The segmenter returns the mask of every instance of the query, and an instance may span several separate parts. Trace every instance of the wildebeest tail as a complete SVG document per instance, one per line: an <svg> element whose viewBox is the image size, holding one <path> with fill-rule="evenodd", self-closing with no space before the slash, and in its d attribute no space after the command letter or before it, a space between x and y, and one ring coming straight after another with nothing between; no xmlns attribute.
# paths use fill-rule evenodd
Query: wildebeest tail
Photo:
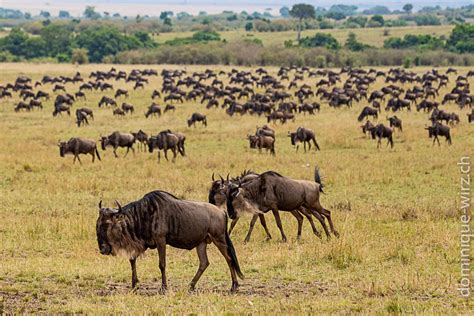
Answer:
<svg viewBox="0 0 474 316"><path fill-rule="evenodd" d="M101 160L101 158L98 151L97 147L95 148L95 152L97 156L97 157L99 160L100 162Z"/></svg>
<svg viewBox="0 0 474 316"><path fill-rule="evenodd" d="M320 192L324 192L323 190L325 185L324 184L322 180L322 179L319 168L318 166L315 166L314 176L315 178L315 182L319 184L320 185L319 188Z"/></svg>
<svg viewBox="0 0 474 316"><path fill-rule="evenodd" d="M235 250L235 249L229 235L227 228L227 214L226 217L226 224L225 237L227 246L228 256L229 254L231 260L231 264L238 276L242 279L244 279L244 276L240 269L240 268Z"/></svg>

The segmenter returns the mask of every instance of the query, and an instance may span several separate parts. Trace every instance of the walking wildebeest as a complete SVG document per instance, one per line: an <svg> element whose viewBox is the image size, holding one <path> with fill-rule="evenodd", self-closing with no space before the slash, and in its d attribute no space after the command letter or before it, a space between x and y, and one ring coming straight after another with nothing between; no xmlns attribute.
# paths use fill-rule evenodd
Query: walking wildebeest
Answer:
<svg viewBox="0 0 474 316"><path fill-rule="evenodd" d="M152 153L154 149L157 149L158 155L158 164L161 158L160 149L164 151L165 160L169 161L167 156L167 152L170 148L173 154L173 158L172 162L175 162L178 150L183 156L179 148L180 141L178 137L169 130L164 130L166 131L161 131L158 135L150 137L148 144L149 152Z"/></svg>
<svg viewBox="0 0 474 316"><path fill-rule="evenodd" d="M212 176L212 182L208 197L209 203L213 204L222 209L226 209L226 204L227 188L231 181L237 183L241 183L241 184L254 179L259 176L259 175L249 170L246 170L238 177L231 180L224 180L221 176L219 181L214 179L214 173ZM321 238L321 235L315 226L311 214L305 208L299 208L298 210L294 210L290 212L298 220L298 232L297 239L300 240L302 232L303 214L308 220L312 228L313 232L317 237ZM258 216L267 236L266 240L273 239L266 224L264 214L258 214ZM278 211L272 211L281 233L283 241L286 241L286 237L284 233ZM249 230L243 242L247 243L250 239L257 217L256 215L251 219ZM229 230L230 235L239 219L238 217L232 220ZM316 217L320 222L325 220L322 216Z"/></svg>
<svg viewBox="0 0 474 316"><path fill-rule="evenodd" d="M367 106L365 106L358 117L358 121L360 122L364 120L367 116L373 116L374 119L377 119L378 117L378 110Z"/></svg>
<svg viewBox="0 0 474 316"><path fill-rule="evenodd" d="M239 266L235 250L227 230L227 215L224 211L209 203L182 200L165 191L154 191L146 194L143 198L122 207L117 203L118 209L102 208L102 200L99 204L99 215L96 225L96 230L99 249L102 255L112 255L123 254L129 258L132 272L132 288L136 287L138 280L136 268L136 259L149 248L158 250L162 283L160 291L164 293L167 289L166 266L166 244L176 248L191 250L196 248L200 264L199 268L190 284L190 289L194 290L196 284L209 264L207 256L207 244L214 243L226 260L231 273L232 282L231 291L236 291L239 285L237 277L244 278Z"/></svg>
<svg viewBox="0 0 474 316"><path fill-rule="evenodd" d="M374 139L378 138L377 148L379 148L380 147L382 138L387 138L388 142L387 145L388 147L389 143L392 149L394 145L393 140L393 135L392 137L393 131L391 128L385 126L381 123L376 126L370 129L372 139Z"/></svg>
<svg viewBox="0 0 474 316"><path fill-rule="evenodd" d="M135 138L133 134L129 133L123 133L116 131L108 136L104 136L100 138L102 150L105 151L107 146L111 146L114 148L113 151L115 157L118 158L116 151L118 147L128 147L124 158L128 153L131 148L134 155L135 151L133 145L135 142Z"/></svg>
<svg viewBox="0 0 474 316"><path fill-rule="evenodd" d="M139 131L135 133L133 132L130 133L135 137L135 140L139 142L137 146L140 151L140 148L143 147L144 151L146 151L146 147L148 144L149 138L147 133L140 129Z"/></svg>
<svg viewBox="0 0 474 316"><path fill-rule="evenodd" d="M402 126L402 122L400 118L399 119L396 115L392 117L387 117L388 122L389 120L390 127L394 129L397 128L401 131L399 132L403 132Z"/></svg>
<svg viewBox="0 0 474 316"><path fill-rule="evenodd" d="M330 211L322 207L319 200L321 191L323 193L323 186L318 168L315 168L315 182L303 180L294 180L283 176L273 171L268 171L263 173L251 180L243 183L230 183L227 191L226 200L227 212L231 220L239 217L241 213L246 212L254 214L255 221L259 214L273 211L279 227L282 225L277 214L278 210L291 212L298 209L303 208L312 214L318 219L322 219L321 215L328 220L332 232L335 236L339 235L332 222ZM323 227L329 239L330 233L324 221L320 220ZM283 238L286 240L282 230Z"/></svg>
<svg viewBox="0 0 474 316"><path fill-rule="evenodd" d="M195 128L196 126L196 122L202 122L203 127L204 126L207 126L207 120L206 115L199 113L196 112L192 114L191 118L187 120L188 127L191 127L193 124Z"/></svg>
<svg viewBox="0 0 474 316"><path fill-rule="evenodd" d="M450 134L450 128L438 122L435 122L432 126L424 128L428 131L429 135L429 139L430 138L434 137L433 142L433 146L435 143L435 141L437 141L439 146L440 146L440 144L438 136L443 136L447 139L445 141L451 146L452 142Z"/></svg>
<svg viewBox="0 0 474 316"><path fill-rule="evenodd" d="M60 156L63 157L67 154L73 154L74 156L73 163L75 163L76 159L82 164L78 154L92 154L92 162L94 162L96 154L99 160L101 160L97 147L96 142L92 140L77 137L69 139L67 142L59 142L58 144L60 152Z"/></svg>
<svg viewBox="0 0 474 316"><path fill-rule="evenodd" d="M82 125L89 125L88 119L87 118L87 114L79 109L77 109L76 112L76 122L79 128Z"/></svg>
<svg viewBox="0 0 474 316"><path fill-rule="evenodd" d="M309 146L308 151L312 150L311 149L311 140L315 146L315 151L321 150L315 138L315 134L313 130L306 128L302 127L298 127L297 131L292 133L288 132L288 137L290 137L291 143L294 146L296 146L296 152L298 151L300 142L303 142L304 146L304 150L306 153L306 144L307 142Z"/></svg>

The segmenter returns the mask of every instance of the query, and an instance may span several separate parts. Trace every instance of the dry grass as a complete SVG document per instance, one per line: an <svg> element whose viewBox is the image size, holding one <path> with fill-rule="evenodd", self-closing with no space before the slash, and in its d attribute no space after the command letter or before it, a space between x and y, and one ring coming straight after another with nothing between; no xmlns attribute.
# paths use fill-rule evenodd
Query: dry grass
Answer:
<svg viewBox="0 0 474 316"><path fill-rule="evenodd" d="M467 125L465 112L448 105L448 111L461 112L462 123L452 130L453 146L432 147L423 127L428 122L426 113L400 113L404 123L404 134L395 133L395 149L376 149L376 143L363 136L355 119L363 103L348 109L333 110L323 103L321 113L315 116L298 116L296 122L277 127L277 154L275 158L248 149L245 136L263 122L263 118L245 116L230 118L220 110L205 110L203 105L187 102L172 113L157 119L145 119L143 111L150 103L151 90L161 86L161 79L155 77L144 91L131 92L129 101L139 109L134 116L121 119L112 117L111 109L97 109L97 100L103 93L89 93L87 101L75 104L94 108L96 117L89 127L77 129L71 116L52 118L52 101L48 102L44 112L14 113L12 101L0 101L0 218L0 312L133 313L185 314L194 313L284 313L417 312L444 314L469 313L467 301L461 299L456 290L459 271L457 204L458 174L456 163L462 155L474 153L474 125ZM296 242L296 221L288 214L281 215L290 242L282 243L271 215L268 220L274 239L265 243L263 229L257 225L249 245L242 244L249 218L241 219L232 237L246 278L238 294L229 295L230 278L224 261L213 246L209 248L211 264L198 285L198 292L191 294L187 293L187 285L197 268L196 253L168 248L168 274L171 291L165 296L158 295L159 275L156 252L150 251L138 261L138 271L141 282L138 293L130 293L130 273L127 259L103 257L98 253L95 232L98 200L103 199L108 206L116 199L125 204L154 189L167 190L187 199L206 200L211 172L236 174L247 168L262 171L272 169L294 178L311 179L314 164L319 165L326 178L327 192L322 198L323 205L332 210L335 224L341 233L341 238L323 242L315 238L305 220L302 242ZM178 159L176 163L157 163L155 154L139 153L115 159L110 149L101 153L104 161L93 164L84 156L82 165L72 165L72 157L59 158L57 140L77 136L96 138L114 130L129 131L140 129L154 133L167 128L187 134L187 157ZM73 74L78 69L84 76L92 70L111 68L106 65L73 66L65 65L1 64L2 83L11 81L21 73L38 79L43 75ZM300 125L315 129L322 152L295 153L285 134ZM187 128L185 120L194 110L208 114L209 127ZM68 90L74 92L78 89L69 84ZM113 83L116 88L126 86L122 83ZM191 71L205 68L186 67ZM119 66L126 71L132 66Z"/></svg>
<svg viewBox="0 0 474 316"><path fill-rule="evenodd" d="M350 31L356 34L358 40L362 43L377 47L382 47L384 40L390 37L402 37L407 34L411 34L418 35L425 34L437 36L448 36L453 28L453 25L443 25L439 26L400 27L382 28L341 29L315 30L307 30L302 32L302 36L312 36L318 32L332 34L342 45L346 40ZM284 41L296 39L296 31L274 32L250 32L248 33L240 31L230 31L220 32L221 37L229 42L235 41L240 39L257 38L261 40L264 45L283 45ZM170 33L162 33L154 38L159 43L163 43L168 40L192 36L192 32L172 32ZM389 36L384 36L384 29L389 30Z"/></svg>

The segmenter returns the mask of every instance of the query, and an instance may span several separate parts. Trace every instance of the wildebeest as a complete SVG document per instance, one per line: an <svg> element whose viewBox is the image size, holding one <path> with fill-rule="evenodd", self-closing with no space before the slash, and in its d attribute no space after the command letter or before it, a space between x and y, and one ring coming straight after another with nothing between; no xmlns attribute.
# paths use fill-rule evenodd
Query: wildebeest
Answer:
<svg viewBox="0 0 474 316"><path fill-rule="evenodd" d="M124 96L127 98L129 95L127 90L123 89L118 89L115 94L114 98L117 98L123 95Z"/></svg>
<svg viewBox="0 0 474 316"><path fill-rule="evenodd" d="M403 132L402 125L402 120L395 115L396 116L391 117L387 117L388 122L389 120L390 127L394 129L397 128L401 131L399 132Z"/></svg>
<svg viewBox="0 0 474 316"><path fill-rule="evenodd" d="M171 150L173 154L173 163L175 160L177 155L177 151L181 152L179 149L179 138L169 130L164 130L166 131L161 131L158 135L150 137L148 144L149 152L152 153L154 149L157 149L158 155L158 162L160 162L161 156L159 151L163 149L165 158L168 162L167 151Z"/></svg>
<svg viewBox="0 0 474 316"><path fill-rule="evenodd" d="M165 292L167 288L166 267L166 245L178 248L190 250L196 248L200 264L199 268L190 284L190 289L194 290L196 284L209 264L206 248L209 243L214 243L226 260L231 273L232 283L231 291L236 291L238 287L237 277L244 278L239 265L234 247L227 231L227 216L224 211L209 203L182 200L165 191L154 191L146 194L143 198L122 207L117 203L118 209L102 208L102 202L99 203L99 215L96 226L98 245L101 255L112 255L123 254L129 258L132 272L132 288L136 287L138 280L136 268L136 259L149 248L158 250L160 271L162 281L161 292Z"/></svg>
<svg viewBox="0 0 474 316"><path fill-rule="evenodd" d="M311 142L313 142L316 151L320 150L320 148L316 140L314 131L310 129L306 128L300 126L296 131L292 133L288 132L288 137L290 137L291 143L294 146L296 146L296 151L298 151L300 142L303 142L304 146L304 150L306 153L306 143L308 143L308 151L312 150L311 149Z"/></svg>
<svg viewBox="0 0 474 316"><path fill-rule="evenodd" d="M31 105L22 101L20 101L15 107L15 112L20 112L20 110L25 110L29 112L30 110L31 112Z"/></svg>
<svg viewBox="0 0 474 316"><path fill-rule="evenodd" d="M92 162L94 162L96 154L99 160L101 160L97 147L96 141L77 137L69 139L67 142L59 142L58 144L60 152L60 156L63 157L67 154L73 154L74 156L73 163L75 163L76 159L82 164L82 163L79 157L80 154L92 154Z"/></svg>
<svg viewBox="0 0 474 316"><path fill-rule="evenodd" d="M266 136L248 135L247 138L248 139L250 144L250 148L258 148L261 153L262 148L266 149L268 153L269 150L271 155L275 155L275 138L270 136Z"/></svg>
<svg viewBox="0 0 474 316"><path fill-rule="evenodd" d="M363 128L362 129L362 132L365 134L369 133L368 134L370 135L371 130L376 127L368 120L367 120L365 124L359 127Z"/></svg>
<svg viewBox="0 0 474 316"><path fill-rule="evenodd" d="M153 104L149 106L147 112L145 113L145 117L147 118L151 115L155 116L156 115L161 116L162 110L161 112L161 107L157 104L153 103Z"/></svg>
<svg viewBox="0 0 474 316"><path fill-rule="evenodd" d="M117 104L115 100L106 96L103 96L99 102L98 105L98 107L102 107L102 105L109 106L109 105L116 106L117 106Z"/></svg>
<svg viewBox="0 0 474 316"><path fill-rule="evenodd" d="M263 173L251 180L243 183L230 183L227 192L226 200L227 212L230 218L234 219L238 217L244 212L248 212L254 214L254 219L259 214L273 211L278 223L279 218L275 214L278 210L291 212L303 208L319 219L329 239L330 233L324 221L324 217L328 220L332 233L336 236L340 235L335 229L332 221L330 211L322 207L319 200L321 191L323 193L323 186L318 168L315 168L315 182L303 180L294 180L283 176L273 171L268 171Z"/></svg>
<svg viewBox="0 0 474 316"><path fill-rule="evenodd" d="M135 153L133 146L135 142L135 138L133 134L129 133L123 133L116 131L108 136L104 136L100 138L102 150L105 151L107 146L111 146L114 148L113 151L115 157L118 158L116 151L118 147L126 147L127 149L125 156L126 156L131 148L134 155Z"/></svg>
<svg viewBox="0 0 474 316"><path fill-rule="evenodd" d="M196 122L202 122L203 127L204 126L207 126L207 120L206 115L199 113L196 112L192 114L191 118L187 120L188 127L191 127L193 124L195 128L196 126Z"/></svg>
<svg viewBox="0 0 474 316"><path fill-rule="evenodd" d="M87 114L79 109L77 109L76 112L76 122L78 127L80 127L82 125L89 125L88 119L87 118Z"/></svg>
<svg viewBox="0 0 474 316"><path fill-rule="evenodd" d="M176 109L176 107L175 106L170 104L166 104L164 111L164 113L168 112L169 111L173 111L173 113Z"/></svg>
<svg viewBox="0 0 474 316"><path fill-rule="evenodd" d="M389 143L392 149L394 145L393 140L393 130L390 128L385 126L381 123L376 126L370 129L372 139L374 139L378 138L377 148L379 148L380 147L382 138L387 138L388 141L387 144L388 147Z"/></svg>
<svg viewBox="0 0 474 316"><path fill-rule="evenodd" d="M378 118L378 110L367 106L365 106L358 117L358 121L360 122L364 120L364 118L368 117L369 116L373 116L374 120Z"/></svg>
<svg viewBox="0 0 474 316"><path fill-rule="evenodd" d="M262 127L257 127L255 135L258 136L268 136L274 138L275 138L275 131L272 129L267 125L263 125Z"/></svg>
<svg viewBox="0 0 474 316"><path fill-rule="evenodd" d="M91 109L84 107L78 109L75 111L80 111L84 113L89 117L92 119L94 119L93 112Z"/></svg>
<svg viewBox="0 0 474 316"><path fill-rule="evenodd" d="M66 112L69 116L70 114L70 106L66 104L55 104L55 107L53 112L53 116L57 116L58 114L62 114L62 112Z"/></svg>
<svg viewBox="0 0 474 316"><path fill-rule="evenodd" d="M122 103L122 106L121 107L124 112L125 113L131 112L129 113L132 114L133 114L134 110L134 106L131 104L126 103Z"/></svg>
<svg viewBox="0 0 474 316"><path fill-rule="evenodd" d="M137 133L131 132L131 133L135 138L136 141L138 141L138 148L139 150L142 146L146 151L146 146L148 145L149 137L147 133L140 129Z"/></svg>
<svg viewBox="0 0 474 316"><path fill-rule="evenodd" d="M433 146L436 140L437 141L439 146L440 146L440 144L438 136L443 136L447 139L445 140L450 146L452 143L450 132L450 128L438 122L435 122L432 126L424 128L429 131L428 132L429 134L429 138L433 138L434 136L433 142Z"/></svg>
<svg viewBox="0 0 474 316"><path fill-rule="evenodd" d="M125 116L125 114L124 110L121 109L121 108L117 108L113 110L113 115L116 116Z"/></svg>

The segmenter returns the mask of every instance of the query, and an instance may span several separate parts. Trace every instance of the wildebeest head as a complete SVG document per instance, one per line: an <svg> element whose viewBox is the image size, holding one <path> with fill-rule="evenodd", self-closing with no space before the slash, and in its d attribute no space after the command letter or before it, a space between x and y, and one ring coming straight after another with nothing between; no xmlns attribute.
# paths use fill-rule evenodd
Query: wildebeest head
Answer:
<svg viewBox="0 0 474 316"><path fill-rule="evenodd" d="M101 144L101 146L102 150L106 150L106 148L109 143L109 138L104 136L102 136L100 140Z"/></svg>
<svg viewBox="0 0 474 316"><path fill-rule="evenodd" d="M248 189L243 187L240 182L238 183L230 182L228 185L226 197L226 203L228 216L232 219L235 219L240 216L241 213L247 212L253 214L259 214L263 213L258 209L258 206L253 203L252 198L250 192L252 188Z"/></svg>
<svg viewBox="0 0 474 316"><path fill-rule="evenodd" d="M67 151L67 142L58 142L59 152L61 157L64 157Z"/></svg>
<svg viewBox="0 0 474 316"><path fill-rule="evenodd" d="M247 135L247 139L249 140L250 149L251 148L255 149L256 147L256 145L258 137L254 135Z"/></svg>
<svg viewBox="0 0 474 316"><path fill-rule="evenodd" d="M219 207L221 207L225 205L226 201L226 181L220 175L220 179L215 179L213 173L212 178L212 182L210 190L209 188L208 202ZM227 177L227 183L228 181L228 175Z"/></svg>
<svg viewBox="0 0 474 316"><path fill-rule="evenodd" d="M156 136L153 136L149 138L148 143L148 149L150 153L152 153L155 147L156 139L157 139Z"/></svg>
<svg viewBox="0 0 474 316"><path fill-rule="evenodd" d="M433 137L434 127L432 126L430 127L425 127L425 130L428 130L429 138L432 138Z"/></svg>
<svg viewBox="0 0 474 316"><path fill-rule="evenodd" d="M288 137L290 137L291 143L294 147L296 144L296 139L297 133L293 132L288 132Z"/></svg>
<svg viewBox="0 0 474 316"><path fill-rule="evenodd" d="M120 225L117 225L118 222L123 219L123 214L121 214L122 209L119 203L117 202L118 209L108 208L102 208L102 200L99 203L99 216L97 220L96 227L96 231L98 244L100 253L104 255L115 255L117 254L112 245L111 237L117 234L117 229L120 230Z"/></svg>
<svg viewBox="0 0 474 316"><path fill-rule="evenodd" d="M193 120L192 119L188 119L187 122L189 128L193 123Z"/></svg>

